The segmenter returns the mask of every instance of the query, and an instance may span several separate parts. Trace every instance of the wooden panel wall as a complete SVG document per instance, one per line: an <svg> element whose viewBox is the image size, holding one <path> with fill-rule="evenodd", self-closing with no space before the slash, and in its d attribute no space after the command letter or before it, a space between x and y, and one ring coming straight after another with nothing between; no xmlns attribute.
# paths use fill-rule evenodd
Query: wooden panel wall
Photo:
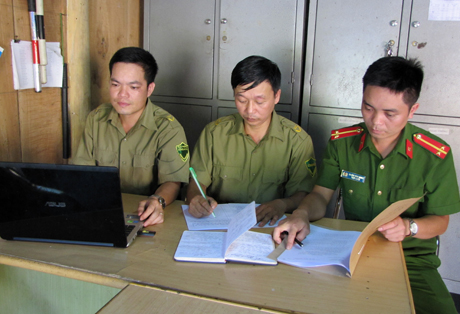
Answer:
<svg viewBox="0 0 460 314"><path fill-rule="evenodd" d="M109 101L109 81L110 77L108 65L111 58L116 51L124 47L131 46L142 47L143 27L143 0L92 0L90 4L89 12L90 38L91 78L91 97L92 109L103 103Z"/></svg>
<svg viewBox="0 0 460 314"><path fill-rule="evenodd" d="M108 95L109 79L108 62L115 51L124 46L142 46L143 12L143 0L44 0L46 41L61 41L60 19L62 14L64 33L64 44L63 51L69 70L69 109L71 121L71 150L73 154L80 140L87 113L101 103L109 101ZM62 157L61 89L57 88L43 88L42 93L36 93L32 90L15 91L13 88L10 40L15 39L30 41L30 28L26 0L0 0L0 46L5 49L0 59L0 73L1 77L0 92L0 161L15 161L57 163L67 163Z"/></svg>
<svg viewBox="0 0 460 314"><path fill-rule="evenodd" d="M60 88L43 88L42 93L35 93L32 89L17 91L13 89L10 41L14 39L30 41L30 28L27 1L19 0L0 0L0 44L5 50L0 60L0 74L2 78L2 84L0 84L0 129L0 160L7 161L46 162L62 163L62 140L60 136L62 127L61 121ZM60 27L60 15L65 13L65 0L44 0L45 30L47 41L60 41L61 36Z"/></svg>

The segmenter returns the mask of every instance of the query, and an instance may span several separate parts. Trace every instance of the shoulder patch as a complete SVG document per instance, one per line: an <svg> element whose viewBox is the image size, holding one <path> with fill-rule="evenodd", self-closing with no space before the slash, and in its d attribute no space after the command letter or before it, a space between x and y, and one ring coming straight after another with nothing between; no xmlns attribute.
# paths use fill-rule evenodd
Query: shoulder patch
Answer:
<svg viewBox="0 0 460 314"><path fill-rule="evenodd" d="M349 127L331 131L331 140L335 140L337 139L344 138L361 134L364 130L362 127L358 126L352 126L354 127Z"/></svg>
<svg viewBox="0 0 460 314"><path fill-rule="evenodd" d="M435 140L424 134L420 133L416 133L413 135L414 141L414 142L436 155L438 157L442 159L444 159L449 151L450 151L450 147Z"/></svg>
<svg viewBox="0 0 460 314"><path fill-rule="evenodd" d="M312 177L315 176L317 168L316 167L316 160L315 158L311 158L306 161L305 160L305 164L309 172Z"/></svg>
<svg viewBox="0 0 460 314"><path fill-rule="evenodd" d="M182 142L178 145L176 145L176 149L181 159L184 163L188 160L189 156L189 147L186 143Z"/></svg>

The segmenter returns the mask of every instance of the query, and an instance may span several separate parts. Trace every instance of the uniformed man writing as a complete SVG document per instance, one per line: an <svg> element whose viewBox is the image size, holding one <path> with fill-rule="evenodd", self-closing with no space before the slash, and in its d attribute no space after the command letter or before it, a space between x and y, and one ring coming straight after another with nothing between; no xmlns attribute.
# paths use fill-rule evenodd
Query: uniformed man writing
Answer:
<svg viewBox="0 0 460 314"><path fill-rule="evenodd" d="M110 97L111 103L101 105L88 115L84 132L79 147L73 160L73 164L105 166L114 166L119 168L122 192L127 193L151 196L139 204L138 213L146 226L163 222L163 208L176 199L182 182L188 182L189 155L187 142L183 128L175 118L163 109L152 104L149 98L155 87L154 80L158 70L155 59L149 52L137 47L127 47L119 50L114 54L109 64L110 74Z"/></svg>
<svg viewBox="0 0 460 314"><path fill-rule="evenodd" d="M417 102L423 81L423 71L419 62L398 57L385 57L374 62L367 70L363 78L363 96L361 109L364 123L332 132L320 170L318 180L312 192L303 199L298 209L274 230L274 241L281 243L280 232L289 231L287 247L291 248L295 237L301 241L310 233L309 222L324 217L326 207L337 187L342 189L345 215L347 219L369 221L375 217L389 205L399 200L423 196L420 201L394 220L381 226L378 230L390 241L397 242L402 241L412 292L417 313L456 313L455 306L449 293L437 270L440 261L436 254L436 236L445 232L448 226L449 215L458 212L460 208L459 193L452 154L448 145L443 140L407 122L420 106Z"/></svg>
<svg viewBox="0 0 460 314"><path fill-rule="evenodd" d="M193 153L191 164L203 189L208 196L209 203L202 195L192 178L187 191L187 200L190 206L189 211L194 217L203 217L211 214L219 202L224 203L247 203L253 201L261 205L257 207L256 212L259 225L273 224L286 212L290 212L297 207L301 199L312 189L316 175L316 165L311 137L295 123L277 114L274 109L280 98L281 73L277 65L264 57L250 56L237 64L232 73L231 82L235 98L235 103L238 113L221 118L207 125L200 136Z"/></svg>

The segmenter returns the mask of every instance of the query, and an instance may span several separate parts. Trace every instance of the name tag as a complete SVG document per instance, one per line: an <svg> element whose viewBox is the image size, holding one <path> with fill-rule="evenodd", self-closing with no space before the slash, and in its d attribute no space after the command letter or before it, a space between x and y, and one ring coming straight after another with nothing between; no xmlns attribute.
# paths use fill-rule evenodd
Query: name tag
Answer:
<svg viewBox="0 0 460 314"><path fill-rule="evenodd" d="M366 177L362 175L357 174L344 170L342 170L341 175L342 178L344 178L359 182L364 183Z"/></svg>

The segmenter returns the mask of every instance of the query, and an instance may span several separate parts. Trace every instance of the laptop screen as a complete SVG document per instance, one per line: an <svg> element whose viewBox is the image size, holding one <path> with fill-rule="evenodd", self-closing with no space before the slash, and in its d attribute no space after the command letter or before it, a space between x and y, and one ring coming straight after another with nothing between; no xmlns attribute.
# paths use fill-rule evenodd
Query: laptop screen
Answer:
<svg viewBox="0 0 460 314"><path fill-rule="evenodd" d="M103 167L87 166L0 162L0 200L1 204L0 215L0 237L11 240L17 238L81 242L91 242L103 245L126 246L126 236L124 232L124 219L118 169L113 167Z"/></svg>

